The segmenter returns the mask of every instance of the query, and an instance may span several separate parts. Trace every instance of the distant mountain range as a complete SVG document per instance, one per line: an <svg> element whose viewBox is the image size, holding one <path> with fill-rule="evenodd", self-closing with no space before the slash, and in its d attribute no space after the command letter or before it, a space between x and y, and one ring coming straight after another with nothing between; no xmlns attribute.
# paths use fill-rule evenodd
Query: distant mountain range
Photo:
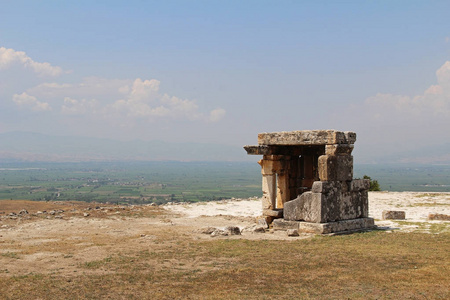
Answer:
<svg viewBox="0 0 450 300"><path fill-rule="evenodd" d="M243 148L223 145L204 143L172 143L160 141L149 141L135 140L126 142L108 139L84 137L64 136L56 136L26 132L9 132L0 134L0 162L13 161L44 161L67 162L92 161L165 161L169 160L186 161L244 161L249 159Z"/></svg>
<svg viewBox="0 0 450 300"><path fill-rule="evenodd" d="M159 141L149 141L135 140L126 142L108 139L70 136L56 136L37 133L23 132L0 133L0 162L26 161L69 162L92 161L212 161L256 161L260 158L248 156L242 147L207 143L174 143ZM450 142L441 145L424 147L405 152L391 154L387 153L381 156L371 156L366 153L362 153L360 148L355 155L355 163L373 163L377 164L396 163L439 164L450 164Z"/></svg>

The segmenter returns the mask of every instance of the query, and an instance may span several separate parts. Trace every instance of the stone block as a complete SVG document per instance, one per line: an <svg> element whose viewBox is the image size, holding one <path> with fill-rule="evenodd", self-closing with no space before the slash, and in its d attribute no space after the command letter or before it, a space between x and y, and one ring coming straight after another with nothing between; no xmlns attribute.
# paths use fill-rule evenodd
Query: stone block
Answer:
<svg viewBox="0 0 450 300"><path fill-rule="evenodd" d="M235 226L227 226L224 230L226 233L227 231L229 235L241 235L241 231L239 227Z"/></svg>
<svg viewBox="0 0 450 300"><path fill-rule="evenodd" d="M405 211L383 211L382 214L382 219L385 220L391 220L389 219L397 220L401 220L405 219Z"/></svg>
<svg viewBox="0 0 450 300"><path fill-rule="evenodd" d="M338 155L340 156L336 156L336 161L337 165L336 170L336 180L339 181L351 181L353 177L353 156L349 155Z"/></svg>
<svg viewBox="0 0 450 300"><path fill-rule="evenodd" d="M326 222L326 211L325 209L326 205L323 194L317 193L306 192L300 196L305 198L304 204L303 220L307 222L313 222L317 223Z"/></svg>
<svg viewBox="0 0 450 300"><path fill-rule="evenodd" d="M345 133L344 131L345 139L346 139L346 143L350 144L354 144L356 142L356 138L357 136L355 132L347 131Z"/></svg>
<svg viewBox="0 0 450 300"><path fill-rule="evenodd" d="M368 216L368 195L367 191L353 192L344 192L338 188L333 189L328 189L326 193L322 193L306 192L299 196L295 199L285 203L283 212L285 220L299 221L303 221L315 223L321 223L360 218Z"/></svg>
<svg viewBox="0 0 450 300"><path fill-rule="evenodd" d="M299 234L298 229L288 229L287 232L287 236L291 237L295 237L299 236Z"/></svg>
<svg viewBox="0 0 450 300"><path fill-rule="evenodd" d="M337 191L342 189L342 183L337 181L314 181L312 187L311 192L316 193L320 193L327 194L331 192L334 193Z"/></svg>
<svg viewBox="0 0 450 300"><path fill-rule="evenodd" d="M450 215L443 214L431 213L428 216L428 220L437 220L446 221L450 221Z"/></svg>
<svg viewBox="0 0 450 300"><path fill-rule="evenodd" d="M323 156L319 156L318 161L318 169L320 181L336 181L337 160L337 156L321 155Z"/></svg>
<svg viewBox="0 0 450 300"><path fill-rule="evenodd" d="M368 190L370 186L370 180L366 179L355 179L350 182L350 191L357 191Z"/></svg>
<svg viewBox="0 0 450 300"><path fill-rule="evenodd" d="M344 220L335 222L319 223L299 222L299 232L309 233L324 234L336 233L353 232L370 229L375 227L373 218L359 218L357 219Z"/></svg>
<svg viewBox="0 0 450 300"><path fill-rule="evenodd" d="M304 130L302 131L279 132L267 133L262 133L258 134L258 144L261 145L319 145L342 144L353 144L356 140L356 134L352 132L344 132L333 130Z"/></svg>
<svg viewBox="0 0 450 300"><path fill-rule="evenodd" d="M303 195L307 194L305 193L296 198L296 199L289 201L284 204L283 213L285 221L286 220L290 220L294 221L299 220L303 220L303 215L304 205L305 199Z"/></svg>
<svg viewBox="0 0 450 300"><path fill-rule="evenodd" d="M352 152L354 148L354 145L352 144L335 144L331 145L326 145L325 148L325 155L329 155L333 156L338 155L351 155Z"/></svg>
<svg viewBox="0 0 450 300"><path fill-rule="evenodd" d="M246 151L248 155L268 155L272 154L268 145L263 145L253 146L247 145L243 147Z"/></svg>
<svg viewBox="0 0 450 300"><path fill-rule="evenodd" d="M273 229L276 230L282 230L295 229L299 229L299 223L301 222L295 221L290 221L282 219L275 219L272 224L273 224Z"/></svg>
<svg viewBox="0 0 450 300"><path fill-rule="evenodd" d="M323 155L318 157L318 168L320 181L348 181L352 180L353 174L353 157L350 155L339 155L337 156Z"/></svg>
<svg viewBox="0 0 450 300"><path fill-rule="evenodd" d="M266 219L264 218L259 218L257 221L258 226L264 227L265 229L269 228L269 226Z"/></svg>
<svg viewBox="0 0 450 300"><path fill-rule="evenodd" d="M283 210L281 209L264 209L263 212L263 216L268 216L278 218L282 218L283 216Z"/></svg>
<svg viewBox="0 0 450 300"><path fill-rule="evenodd" d="M306 192L293 200L289 201L284 204L284 219L291 221L298 221L300 220L310 222L325 222L324 214L324 209L322 209L323 203L322 198L322 194L318 193Z"/></svg>

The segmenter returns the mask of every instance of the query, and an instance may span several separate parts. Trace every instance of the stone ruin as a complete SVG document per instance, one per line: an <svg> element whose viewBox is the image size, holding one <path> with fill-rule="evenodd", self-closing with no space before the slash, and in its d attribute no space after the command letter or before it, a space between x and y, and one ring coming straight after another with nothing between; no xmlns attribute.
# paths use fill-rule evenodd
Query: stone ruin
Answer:
<svg viewBox="0 0 450 300"><path fill-rule="evenodd" d="M374 220L368 217L368 198L369 180L359 179L353 179L353 158L351 154L356 140L356 133L331 130L306 130L302 131L264 133L258 134L258 146L243 146L249 155L264 155L258 163L262 166L262 187L263 195L262 200L263 216L268 224L272 223L275 230L282 230L295 229L301 232L308 232L325 234L330 233L362 230L374 227Z"/></svg>

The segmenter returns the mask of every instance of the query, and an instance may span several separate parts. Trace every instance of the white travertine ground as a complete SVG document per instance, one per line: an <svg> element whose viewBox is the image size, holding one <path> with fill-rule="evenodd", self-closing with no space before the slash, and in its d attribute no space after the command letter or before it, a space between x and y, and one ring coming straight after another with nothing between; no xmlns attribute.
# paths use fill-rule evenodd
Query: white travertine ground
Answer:
<svg viewBox="0 0 450 300"><path fill-rule="evenodd" d="M389 227L407 230L411 230L419 226L414 225L400 224L396 221L382 220L382 212L385 210L396 210L405 211L406 215L405 222L410 223L422 222L437 223L443 221L427 221L429 213L436 213L450 215L450 193L409 192L369 192L369 216L375 219L375 223L380 227ZM262 212L261 203L260 199L254 198L250 199L235 199L188 204L174 205L166 205L165 208L184 215L189 218L195 218L201 216L215 216L224 215L248 217L254 217L261 216Z"/></svg>

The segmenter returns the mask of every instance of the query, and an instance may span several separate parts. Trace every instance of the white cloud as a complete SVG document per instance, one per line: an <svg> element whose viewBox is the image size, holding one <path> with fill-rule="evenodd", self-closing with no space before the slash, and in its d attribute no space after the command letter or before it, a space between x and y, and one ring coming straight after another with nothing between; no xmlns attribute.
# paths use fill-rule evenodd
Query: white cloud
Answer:
<svg viewBox="0 0 450 300"><path fill-rule="evenodd" d="M126 124L130 127L142 122L181 120L215 122L220 121L225 115L225 110L217 108L209 112L202 112L196 101L181 98L160 92L160 81L154 79L148 80L137 79L131 80L108 79L96 77L83 78L81 83L62 83L49 82L40 84L27 90L26 94L33 98L47 99L54 109L59 111L63 114L72 115L98 117L112 124L119 125Z"/></svg>
<svg viewBox="0 0 450 300"><path fill-rule="evenodd" d="M38 101L36 97L29 95L25 92L21 94L14 94L13 96L13 100L19 107L24 108L30 109L34 111L46 111L51 110L50 104L46 102L42 102Z"/></svg>
<svg viewBox="0 0 450 300"><path fill-rule="evenodd" d="M450 61L448 61L438 69L436 73L437 81L438 84L430 86L423 94L414 96L413 97L402 95L386 94L380 93L365 100L365 104L370 108L373 116L377 116L379 118L384 115L392 114L393 111L399 114L420 117L443 116L450 118Z"/></svg>
<svg viewBox="0 0 450 300"><path fill-rule="evenodd" d="M183 99L165 94L159 92L160 81L154 79L150 80L143 80L138 78L129 86L123 86L118 89L120 93L125 94L125 98L116 101L108 108L117 114L123 115L130 118L146 118L150 121L161 118L196 120L206 120L219 121L224 115L224 109L217 109L211 112L211 116L206 116L200 112L198 104L194 100Z"/></svg>
<svg viewBox="0 0 450 300"><path fill-rule="evenodd" d="M209 119L211 122L215 122L219 121L225 116L226 112L224 109L218 108L220 109L216 109L210 112Z"/></svg>
<svg viewBox="0 0 450 300"><path fill-rule="evenodd" d="M84 99L80 100L73 99L69 97L65 97L64 100L64 104L61 108L61 112L64 114L68 114L75 115L83 114L96 113L96 108L98 103L95 99L89 100Z"/></svg>
<svg viewBox="0 0 450 300"><path fill-rule="evenodd" d="M33 60L22 51L16 51L10 48L0 47L0 70L5 69L14 64L19 64L27 68L31 69L36 73L40 75L47 76L57 76L61 75L63 71L60 67L52 65L46 62L37 62Z"/></svg>

